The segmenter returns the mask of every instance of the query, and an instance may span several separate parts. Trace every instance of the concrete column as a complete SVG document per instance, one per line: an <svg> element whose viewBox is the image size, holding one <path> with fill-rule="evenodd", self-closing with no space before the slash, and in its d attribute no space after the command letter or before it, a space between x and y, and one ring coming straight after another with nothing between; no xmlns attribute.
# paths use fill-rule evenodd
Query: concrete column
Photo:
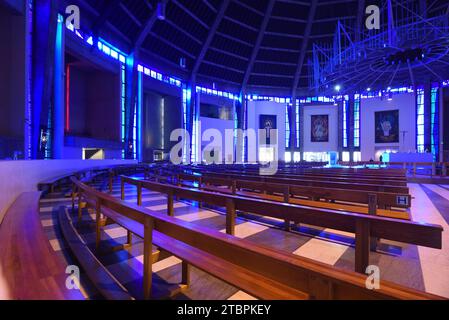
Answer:
<svg viewBox="0 0 449 320"><path fill-rule="evenodd" d="M54 92L53 96L54 100L53 127L53 141L52 145L53 151L53 159L63 159L64 139L65 108L65 92L64 88L65 78L64 69L65 63L65 48L64 42L65 34L65 28L63 18L62 16L58 16L56 31L55 49L54 58Z"/></svg>
<svg viewBox="0 0 449 320"><path fill-rule="evenodd" d="M44 159L46 147L41 138L43 132L49 139L48 132L48 126L52 119L49 119L49 113L52 100L52 93L54 78L54 62L57 15L58 14L56 1L37 0L34 2L33 23L33 31L32 52L33 56L32 73L32 138L31 159Z"/></svg>

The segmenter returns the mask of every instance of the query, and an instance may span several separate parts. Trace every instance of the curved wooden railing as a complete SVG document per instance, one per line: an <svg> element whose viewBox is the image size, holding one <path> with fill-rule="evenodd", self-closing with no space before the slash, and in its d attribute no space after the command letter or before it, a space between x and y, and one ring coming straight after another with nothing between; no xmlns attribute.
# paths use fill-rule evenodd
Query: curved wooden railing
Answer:
<svg viewBox="0 0 449 320"><path fill-rule="evenodd" d="M23 300L62 300L71 299L80 300L85 299L78 289L69 290L66 286L66 280L68 276L66 272L66 266L51 246L45 233L40 220L39 207L40 192L27 192L20 195L8 210L0 228L0 299Z"/></svg>

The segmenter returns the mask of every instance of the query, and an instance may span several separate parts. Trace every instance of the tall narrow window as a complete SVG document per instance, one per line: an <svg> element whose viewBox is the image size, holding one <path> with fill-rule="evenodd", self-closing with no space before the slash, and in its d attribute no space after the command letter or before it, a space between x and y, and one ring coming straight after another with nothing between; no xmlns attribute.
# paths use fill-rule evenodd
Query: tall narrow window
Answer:
<svg viewBox="0 0 449 320"><path fill-rule="evenodd" d="M183 95L182 99L183 107L183 128L185 133L186 133L188 128L187 117L187 110L189 102L191 97L191 93L190 89L184 88L183 89ZM188 144L189 142L186 136L183 137L184 144L182 154L182 159L183 163L187 163L188 157L188 151L189 147Z"/></svg>
<svg viewBox="0 0 449 320"><path fill-rule="evenodd" d="M143 119L142 105L143 101L142 100L143 96L142 79L143 75L140 71L138 74L138 81L137 88L138 86L137 97L137 159L142 162L142 117Z"/></svg>
<svg viewBox="0 0 449 320"><path fill-rule="evenodd" d="M289 105L286 105L285 112L285 119L286 137L285 135L286 141L286 149L290 147L290 135L291 131L290 129L289 112Z"/></svg>
<svg viewBox="0 0 449 320"><path fill-rule="evenodd" d="M434 161L438 161L439 155L439 97L438 92L439 94L439 88L432 88L431 91L431 150L434 160Z"/></svg>
<svg viewBox="0 0 449 320"><path fill-rule="evenodd" d="M123 144L125 141L125 111L126 90L126 67L124 63L122 63L121 66L121 78L120 76L121 82L121 96L120 94L121 99L120 104L121 102L121 140ZM125 156L125 149L122 149L122 157L124 160Z"/></svg>
<svg viewBox="0 0 449 320"><path fill-rule="evenodd" d="M296 148L299 148L300 146L300 131L299 133L300 127L300 103L299 105L300 101L299 99L296 99L296 109L295 116L296 134Z"/></svg>
<svg viewBox="0 0 449 320"><path fill-rule="evenodd" d="M343 99L343 147L346 148L348 147L348 138L347 121L348 103L349 102L345 99Z"/></svg>
<svg viewBox="0 0 449 320"><path fill-rule="evenodd" d="M417 90L417 139L416 137L417 150L420 154L424 152L424 89L421 88Z"/></svg>
<svg viewBox="0 0 449 320"><path fill-rule="evenodd" d="M132 140L133 152L133 159L137 159L137 105L134 109L134 113L133 118L134 116L133 125L133 135Z"/></svg>
<svg viewBox="0 0 449 320"><path fill-rule="evenodd" d="M361 98L359 94L354 95L354 147L358 148L359 146L360 148L360 102Z"/></svg>

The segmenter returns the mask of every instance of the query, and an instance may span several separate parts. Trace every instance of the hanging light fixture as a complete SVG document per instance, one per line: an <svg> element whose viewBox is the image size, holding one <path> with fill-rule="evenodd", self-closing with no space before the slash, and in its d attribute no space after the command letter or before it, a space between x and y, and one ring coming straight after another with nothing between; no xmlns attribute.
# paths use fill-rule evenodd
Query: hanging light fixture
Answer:
<svg viewBox="0 0 449 320"><path fill-rule="evenodd" d="M156 7L157 13L157 18L160 20L165 20L166 16L166 3L165 1L161 1L157 3L157 9Z"/></svg>

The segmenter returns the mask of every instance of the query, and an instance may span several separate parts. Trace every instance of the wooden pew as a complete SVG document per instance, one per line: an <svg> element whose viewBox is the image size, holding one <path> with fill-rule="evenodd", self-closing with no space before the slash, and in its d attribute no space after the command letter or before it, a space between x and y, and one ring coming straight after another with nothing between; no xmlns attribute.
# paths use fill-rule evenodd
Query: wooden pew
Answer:
<svg viewBox="0 0 449 320"><path fill-rule="evenodd" d="M355 179L358 183L373 184L382 185L403 186L407 186L407 181L405 177L402 179L392 179L387 175L383 176L345 175L339 175L332 173L320 173L310 172L298 173L294 172L292 173L281 171L279 171L271 177L283 178L298 179L311 179L319 181L346 182L353 182ZM197 170L197 172L202 173L206 173L210 172L213 173L217 172L221 173L240 174L253 175L257 175L260 173L258 171L244 170L216 170L218 171L203 169L205 170Z"/></svg>
<svg viewBox="0 0 449 320"><path fill-rule="evenodd" d="M408 186L379 185L354 182L335 182L324 180L317 180L310 178L291 179L286 177L282 178L274 176L261 176L257 174L242 174L218 172L211 172L209 171L201 172L197 170L192 170L191 174L200 175L204 177L212 177L227 178L235 180L245 180L265 182L309 186L329 188L347 189L354 190L376 191L383 192L408 194ZM178 173L180 174L185 173L175 170L159 169L158 171L166 172L170 175ZM157 173L157 175L161 175L161 173Z"/></svg>
<svg viewBox="0 0 449 320"><path fill-rule="evenodd" d="M411 196L408 194L399 194L373 191L355 190L348 191L344 189L340 189L304 186L244 180L233 180L229 178L210 176L199 176L188 174L171 174L166 171L169 177L158 176L159 181L174 182L179 186L183 185L193 187L192 183L186 185L183 181L194 182L198 183L198 188L210 191L225 192L232 191L231 193L242 195L251 195L250 192L257 192L265 194L278 194L283 196L286 191L289 196L289 202L299 198L317 201L323 199L329 201L337 201L366 204L369 204L369 195L376 195L375 210L394 207L406 209L411 207Z"/></svg>
<svg viewBox="0 0 449 320"><path fill-rule="evenodd" d="M229 170L223 169L212 170L206 166L203 170L197 166L182 166L178 167L172 166L164 166L162 167L154 167L149 169L149 173L154 175L171 174L188 174L202 176L223 176L238 179L254 180L258 179L262 181L267 181L271 179L278 179L284 183L285 179L289 179L293 181L299 180L305 183L314 182L334 182L343 186L346 185L374 185L370 188L369 186L365 189L388 187L403 187L405 191L407 182L405 178L398 180L391 180L387 177L378 177L370 178L362 176L352 176L350 175L342 177L328 173L318 174L314 173L289 174L259 175L259 171L249 172L234 170ZM390 180L392 184L387 184ZM393 191L399 191L397 190L390 190Z"/></svg>
<svg viewBox="0 0 449 320"><path fill-rule="evenodd" d="M61 259L52 248L42 226L39 214L39 206L40 192L27 192L20 195L8 210L0 228L0 268L2 276L2 291L6 294L5 299L24 300L61 300L70 299L83 300L83 296L79 290L69 290L66 286L66 280L68 276L66 272L66 267Z"/></svg>
<svg viewBox="0 0 449 320"><path fill-rule="evenodd" d="M356 241L355 250L355 270L363 273L369 261L370 247L370 238L378 238L441 249L442 245L442 227L438 225L419 223L370 215L326 209L321 209L264 200L210 192L190 188L186 188L122 176L122 188L125 183L136 185L140 196L142 188L162 193L167 194L169 199L175 197L206 203L210 205L226 208L226 233L233 235L235 229L236 211L281 219L288 222L300 223L354 233ZM173 202L168 200L168 215L173 216ZM138 196L137 203L141 203Z"/></svg>
<svg viewBox="0 0 449 320"><path fill-rule="evenodd" d="M219 177L227 177L232 179L236 179L256 181L275 183L316 187L333 188L353 190L358 190L373 191L397 193L408 194L409 192L408 187L395 186L383 185L376 185L357 183L332 182L322 181L318 181L307 179L298 179L280 178L268 176L250 175L238 174L216 173L212 173L204 173L203 176L208 177L208 176Z"/></svg>
<svg viewBox="0 0 449 320"><path fill-rule="evenodd" d="M406 170L402 169L367 169L337 168L317 168L293 169L284 169L279 166L277 172L280 173L286 172L292 174L321 174L345 177L359 177L372 178L387 177L392 180L402 180L406 179ZM212 171L217 170L222 171L237 170L241 172L247 171L248 172L258 173L262 167L261 166L253 167L248 167L240 165L193 165L189 166L183 166L184 168L197 169L204 171Z"/></svg>
<svg viewBox="0 0 449 320"><path fill-rule="evenodd" d="M258 298L265 299L440 299L440 297L394 284L386 281L381 281L380 289L370 290L365 287L366 276L338 269L315 261L277 250L205 228L128 203L97 191L81 183L75 179L71 179L79 188L97 199L96 212L105 214L122 226L144 238L144 295L146 299L151 296L152 274L152 243L163 248L184 261L182 281L188 283L188 265L192 265ZM156 183L152 183L158 190L168 186ZM142 187L144 181L139 181L138 186ZM227 207L231 207L230 201Z"/></svg>

